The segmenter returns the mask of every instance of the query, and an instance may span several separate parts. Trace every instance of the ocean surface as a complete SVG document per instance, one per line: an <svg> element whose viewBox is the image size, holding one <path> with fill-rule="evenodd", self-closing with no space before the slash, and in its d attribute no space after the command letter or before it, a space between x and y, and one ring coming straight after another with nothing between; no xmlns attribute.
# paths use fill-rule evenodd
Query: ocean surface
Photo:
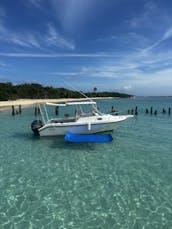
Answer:
<svg viewBox="0 0 172 229"><path fill-rule="evenodd" d="M123 114L127 113L128 109L139 107L137 116L119 124L112 134L114 139L112 143L66 143L62 137L41 138L33 136L30 127L31 122L35 119L33 108L24 108L21 115L11 116L11 110L0 111L0 228L15 229L38 229L73 229L105 229L128 229L167 229L172 228L172 114L162 114L162 109L172 107L172 97L142 97L130 99L120 99L98 100L98 106L103 112L110 113L112 105ZM157 115L145 114L145 109L152 107L158 111ZM51 110L51 115L55 112Z"/></svg>

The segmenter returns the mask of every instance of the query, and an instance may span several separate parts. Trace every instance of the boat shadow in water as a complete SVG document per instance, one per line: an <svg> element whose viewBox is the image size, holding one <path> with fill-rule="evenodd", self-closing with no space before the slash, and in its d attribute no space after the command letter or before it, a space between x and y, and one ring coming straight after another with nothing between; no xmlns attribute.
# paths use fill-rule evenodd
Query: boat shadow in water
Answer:
<svg viewBox="0 0 172 229"><path fill-rule="evenodd" d="M35 136L31 133L24 133L20 132L16 132L10 136L13 138L16 138L24 140L29 140L27 141L35 140L35 141L40 139L40 136Z"/></svg>
<svg viewBox="0 0 172 229"><path fill-rule="evenodd" d="M54 148L60 149L65 148L65 149L70 151L71 150L79 150L79 151L83 150L90 151L95 150L96 146L97 143L85 143L87 142L81 143L73 143L65 141L64 136L60 136L60 138L59 136L57 140L57 138L53 140L53 143L51 144L51 148L56 149Z"/></svg>

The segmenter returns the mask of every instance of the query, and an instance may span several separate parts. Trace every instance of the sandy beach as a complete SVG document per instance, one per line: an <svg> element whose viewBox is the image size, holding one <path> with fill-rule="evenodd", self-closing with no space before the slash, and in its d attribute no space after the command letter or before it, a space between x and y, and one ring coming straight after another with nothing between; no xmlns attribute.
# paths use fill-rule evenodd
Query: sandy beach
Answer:
<svg viewBox="0 0 172 229"><path fill-rule="evenodd" d="M62 98L60 99L22 99L11 101L0 101L0 107L1 111L3 109L7 109L12 107L10 106L17 106L21 105L23 107L34 106L36 104L40 104L48 102L58 103L63 102L76 101L85 100L89 100L86 98ZM113 97L97 97L95 98L89 98L92 99L110 99Z"/></svg>

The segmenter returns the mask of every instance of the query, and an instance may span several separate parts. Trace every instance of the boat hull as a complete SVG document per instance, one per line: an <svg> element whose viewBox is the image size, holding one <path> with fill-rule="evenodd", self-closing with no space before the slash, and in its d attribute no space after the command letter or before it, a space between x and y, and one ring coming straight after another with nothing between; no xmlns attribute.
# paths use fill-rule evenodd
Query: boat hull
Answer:
<svg viewBox="0 0 172 229"><path fill-rule="evenodd" d="M55 125L46 125L39 129L39 132L40 136L53 136L64 135L68 132L71 132L77 134L89 134L102 132L109 131L113 130L117 125L117 122L115 122L113 123L92 124L88 124L72 125L65 126Z"/></svg>

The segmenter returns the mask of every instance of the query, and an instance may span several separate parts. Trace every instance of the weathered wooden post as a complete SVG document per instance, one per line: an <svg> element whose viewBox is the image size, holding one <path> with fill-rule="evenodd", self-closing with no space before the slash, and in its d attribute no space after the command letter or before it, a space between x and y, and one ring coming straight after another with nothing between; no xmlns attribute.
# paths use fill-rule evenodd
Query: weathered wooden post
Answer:
<svg viewBox="0 0 172 229"><path fill-rule="evenodd" d="M38 115L40 115L40 107L38 105L37 108Z"/></svg>
<svg viewBox="0 0 172 229"><path fill-rule="evenodd" d="M55 108L55 113L58 117L59 111L59 107L57 105Z"/></svg>
<svg viewBox="0 0 172 229"><path fill-rule="evenodd" d="M39 115L38 114L38 110L36 105L34 111L35 116Z"/></svg>
<svg viewBox="0 0 172 229"><path fill-rule="evenodd" d="M12 116L16 115L15 114L15 110L13 104L12 106Z"/></svg>
<svg viewBox="0 0 172 229"><path fill-rule="evenodd" d="M20 104L19 106L19 114L21 114L22 113L21 106Z"/></svg>
<svg viewBox="0 0 172 229"><path fill-rule="evenodd" d="M168 111L169 116L171 113L171 108L169 106Z"/></svg>
<svg viewBox="0 0 172 229"><path fill-rule="evenodd" d="M135 115L138 115L137 105L135 108Z"/></svg>
<svg viewBox="0 0 172 229"><path fill-rule="evenodd" d="M150 114L153 114L153 107L151 107Z"/></svg>
<svg viewBox="0 0 172 229"><path fill-rule="evenodd" d="M166 109L165 111L164 107L162 113L165 114L166 113Z"/></svg>

